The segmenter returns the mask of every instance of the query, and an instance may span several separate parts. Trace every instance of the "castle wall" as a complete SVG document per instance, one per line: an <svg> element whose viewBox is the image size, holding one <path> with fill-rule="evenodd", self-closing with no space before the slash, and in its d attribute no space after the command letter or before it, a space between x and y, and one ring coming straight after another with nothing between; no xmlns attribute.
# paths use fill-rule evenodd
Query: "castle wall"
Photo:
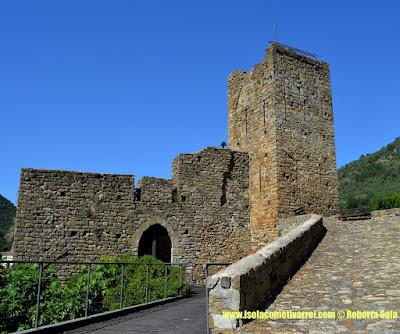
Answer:
<svg viewBox="0 0 400 334"><path fill-rule="evenodd" d="M168 180L146 177L139 181L140 197L134 196L133 177L128 175L115 175L27 169L22 170L17 216L17 222L14 246L14 254L17 259L56 259L83 260L96 259L103 255L113 255L130 252L137 254L140 237L147 228L158 223L166 228L172 241L172 262L188 263L195 280L199 280L203 274L202 264L213 261L231 262L247 254L250 247L248 188L248 154L209 148L195 154L184 154L177 157L173 164L173 180Z"/></svg>
<svg viewBox="0 0 400 334"><path fill-rule="evenodd" d="M23 169L21 173L17 215L17 221L13 247L16 259L87 259L105 254L119 253L129 250L129 237L130 231L128 222L132 221L133 206L132 191L133 177L125 175L113 175L28 169Z"/></svg>
<svg viewBox="0 0 400 334"><path fill-rule="evenodd" d="M329 68L328 64L305 57L283 47L275 47L273 51L275 84L274 89L276 116L276 138L278 174L278 217L292 216L296 209L303 209L305 213L316 213L328 216L338 212L338 185L333 124L332 99L331 94Z"/></svg>
<svg viewBox="0 0 400 334"><path fill-rule="evenodd" d="M250 237L248 191L248 154L210 148L202 151L197 155L181 155L173 162L174 177L173 181L178 193L179 203L185 213L188 222L184 225L191 237L189 247L184 248L184 258L188 258L196 254L196 260L199 266L193 270L195 276L202 275L200 264L207 262L232 262L234 258L239 258L250 251Z"/></svg>
<svg viewBox="0 0 400 334"><path fill-rule="evenodd" d="M14 247L16 259L86 259L129 252L137 255L140 238L151 225L160 224L167 230L172 242L172 262L188 263L195 280L200 280L203 275L202 265L206 262L232 262L247 254L251 250L274 240L278 235L277 222L299 213L331 215L338 210L338 192L329 69L327 64L313 59L283 45L272 43L267 51L266 57L249 72L236 71L231 74L228 83L228 114L229 150L206 149L194 154L181 154L172 163L172 180L143 177L135 190L133 176L22 169Z"/></svg>
<svg viewBox="0 0 400 334"><path fill-rule="evenodd" d="M228 123L229 145L231 149L249 153L250 157L249 174L251 236L253 244L265 243L276 238L275 224L277 216L277 175L275 115L273 89L272 64L271 59L267 58L256 66L248 73L241 71L233 72L228 81Z"/></svg>
<svg viewBox="0 0 400 334"><path fill-rule="evenodd" d="M228 115L229 149L250 153L250 178L249 182L251 235L254 245L262 245L277 238L277 219L294 215L297 210L307 213L332 214L338 209L338 186L336 168L332 106L328 65L301 55L279 44L272 43L267 51L266 58L254 67L250 72L236 71L230 75L228 87Z"/></svg>

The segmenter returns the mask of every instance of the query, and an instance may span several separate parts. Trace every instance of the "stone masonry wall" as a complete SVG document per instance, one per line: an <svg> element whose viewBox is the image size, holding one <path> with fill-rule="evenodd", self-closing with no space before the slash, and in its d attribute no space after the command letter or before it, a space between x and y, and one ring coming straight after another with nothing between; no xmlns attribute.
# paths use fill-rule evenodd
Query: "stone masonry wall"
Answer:
<svg viewBox="0 0 400 334"><path fill-rule="evenodd" d="M241 320L234 318L223 317L223 312L237 312L263 310L267 301L271 301L276 294L286 283L288 279L294 275L301 265L309 256L323 237L326 231L322 223L322 217L317 215L311 215L309 219L304 223L275 241L229 266L207 279L207 287L209 288L208 309L209 328L213 334L236 333L236 329L241 325Z"/></svg>
<svg viewBox="0 0 400 334"><path fill-rule="evenodd" d="M273 54L275 66L274 74L275 78L274 90L276 113L276 125L278 172L278 217L285 217L293 215L295 209L303 209L305 213L316 213L328 216L338 212L338 185L333 125L332 101L330 84L329 65L298 54L287 48L276 46Z"/></svg>
<svg viewBox="0 0 400 334"><path fill-rule="evenodd" d="M140 180L140 200L134 197L134 180L132 176L26 169L22 169L14 247L15 259L56 259L83 260L96 259L103 255L113 255L130 252L137 254L139 241L144 231L154 224L159 224L166 228L172 241L172 262L189 263L189 270L193 269L193 278L199 282L203 276L203 263L209 261L232 262L247 254L250 248L248 186L248 154L208 148L198 153L178 155L173 164L173 180L168 180L146 177Z"/></svg>
<svg viewBox="0 0 400 334"><path fill-rule="evenodd" d="M133 177L126 175L112 175L28 169L23 169L21 173L17 215L17 221L13 247L15 259L86 259L102 255L125 252L129 251L129 227L127 223L132 221L132 214L134 207L132 192Z"/></svg>
<svg viewBox="0 0 400 334"><path fill-rule="evenodd" d="M230 149L249 153L250 159L249 174L251 235L253 244L264 244L275 239L277 235L275 227L278 209L277 182L276 133L273 88L272 64L271 57L267 58L254 67L250 72L238 71L233 72L229 78L228 85L228 123L229 145Z"/></svg>
<svg viewBox="0 0 400 334"><path fill-rule="evenodd" d="M329 73L329 68L327 64L302 55L283 45L272 43L267 51L266 58L254 67L250 72L236 71L231 74L228 85L228 128L230 149L250 153L250 218L253 243L261 245L273 240L278 236L276 226L278 219L294 215L297 210L306 213L314 213L330 215L338 210L338 188L333 127L333 120Z"/></svg>
<svg viewBox="0 0 400 334"><path fill-rule="evenodd" d="M303 215L299 215L283 218L279 218L278 221L277 225L278 235L280 237L284 235L302 224L309 219L312 215L313 214L305 214Z"/></svg>
<svg viewBox="0 0 400 334"><path fill-rule="evenodd" d="M228 83L228 114L229 150L206 149L194 154L181 154L172 163L172 180L143 177L135 190L133 176L23 169L18 204L16 233L13 247L16 259L82 259L129 252L137 254L140 237L151 226L158 223L167 230L172 242L172 262L187 262L195 280L203 278L202 263L207 262L231 262L276 239L279 233L278 222L299 213L331 215L338 210L338 192L329 69L327 64L303 55L295 50L277 43L271 43L264 59L249 72L236 71L231 74Z"/></svg>

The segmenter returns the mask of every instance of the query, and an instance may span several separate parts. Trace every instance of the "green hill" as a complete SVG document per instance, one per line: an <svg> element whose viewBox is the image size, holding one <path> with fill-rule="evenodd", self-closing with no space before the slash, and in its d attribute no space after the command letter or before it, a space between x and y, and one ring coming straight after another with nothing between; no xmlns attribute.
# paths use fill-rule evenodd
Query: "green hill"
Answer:
<svg viewBox="0 0 400 334"><path fill-rule="evenodd" d="M359 160L354 161L342 167L338 170L339 184L339 190L340 204L342 209L361 207L373 208L373 201L376 202L381 195L400 193L400 136L392 143L372 154L362 155Z"/></svg>
<svg viewBox="0 0 400 334"><path fill-rule="evenodd" d="M16 207L7 199L0 195L0 251L6 251L10 249L11 245L10 241L6 237L7 234L15 216L16 212Z"/></svg>

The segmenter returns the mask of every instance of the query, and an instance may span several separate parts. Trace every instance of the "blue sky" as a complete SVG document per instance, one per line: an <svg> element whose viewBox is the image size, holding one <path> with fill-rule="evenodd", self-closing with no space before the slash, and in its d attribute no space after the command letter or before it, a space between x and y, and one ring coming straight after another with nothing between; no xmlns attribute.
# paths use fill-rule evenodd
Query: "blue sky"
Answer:
<svg viewBox="0 0 400 334"><path fill-rule="evenodd" d="M273 23L277 25L277 41L320 55L320 59L330 62L338 167L357 158L362 154L375 151L400 136L399 60L400 48L400 4L396 1L203 1L110 1L90 0L46 1L13 1L0 1L0 136L1 144L0 173L0 193L15 203L17 199L20 168L25 167L134 174L137 179L145 175L170 178L172 161L178 153L197 151L206 146L218 145L227 138L227 75L235 69L248 70L262 59L269 41L273 38Z"/></svg>

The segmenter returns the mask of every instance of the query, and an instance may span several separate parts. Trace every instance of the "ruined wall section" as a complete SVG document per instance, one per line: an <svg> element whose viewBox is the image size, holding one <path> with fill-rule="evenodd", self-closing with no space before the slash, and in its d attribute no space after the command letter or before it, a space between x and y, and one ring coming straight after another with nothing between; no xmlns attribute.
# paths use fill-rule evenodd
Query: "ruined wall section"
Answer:
<svg viewBox="0 0 400 334"><path fill-rule="evenodd" d="M129 231L127 227L133 218L132 214L133 206L132 189L134 182L133 177L128 175L114 175L30 169L23 169L21 173L20 189L18 201L17 220L14 244L15 259L81 259L87 260L92 257L129 251Z"/></svg>
<svg viewBox="0 0 400 334"><path fill-rule="evenodd" d="M174 186L178 195L178 201L185 213L186 224L184 226L191 238L191 244L190 249L186 248L185 258L195 255L198 265L194 270L195 277L203 276L202 264L206 262L230 262L248 253L250 246L250 239L248 187L248 154L226 150L218 150L214 148L206 148L198 153L191 155L184 154L177 157L173 164L174 178Z"/></svg>
<svg viewBox="0 0 400 334"><path fill-rule="evenodd" d="M275 43L271 48L271 56L274 62L274 87L276 115L276 136L278 175L278 213L279 217L293 216L296 211L329 215L336 213L338 209L338 182L337 178L331 90L329 70L329 64L301 55L290 49Z"/></svg>
<svg viewBox="0 0 400 334"><path fill-rule="evenodd" d="M146 205L155 205L172 203L171 195L173 186L172 180L165 179L152 177L143 177L138 183L139 194L136 198L138 202L146 203Z"/></svg>
<svg viewBox="0 0 400 334"><path fill-rule="evenodd" d="M232 262L247 254L250 247L248 191L248 154L210 148L195 154L184 154L177 157L174 162L174 178L170 180L148 177L142 178L139 182L140 196L135 196L134 181L132 176L26 169L22 170L17 216L17 224L14 245L15 258L36 260L45 259L84 260L97 259L103 255L111 255L129 253L137 254L140 237L147 228L154 224L160 224L166 228L172 241L172 261L188 263L195 280L200 280L203 275L203 263L213 261Z"/></svg>
<svg viewBox="0 0 400 334"><path fill-rule="evenodd" d="M249 73L242 71L234 71L229 78L228 85L228 121L229 143L230 149L249 153L250 159L249 172L249 179L251 236L255 248L276 239L277 233L275 227L278 213L276 147L275 104L273 86L274 81L273 72L273 63L271 57L267 58L254 67Z"/></svg>

